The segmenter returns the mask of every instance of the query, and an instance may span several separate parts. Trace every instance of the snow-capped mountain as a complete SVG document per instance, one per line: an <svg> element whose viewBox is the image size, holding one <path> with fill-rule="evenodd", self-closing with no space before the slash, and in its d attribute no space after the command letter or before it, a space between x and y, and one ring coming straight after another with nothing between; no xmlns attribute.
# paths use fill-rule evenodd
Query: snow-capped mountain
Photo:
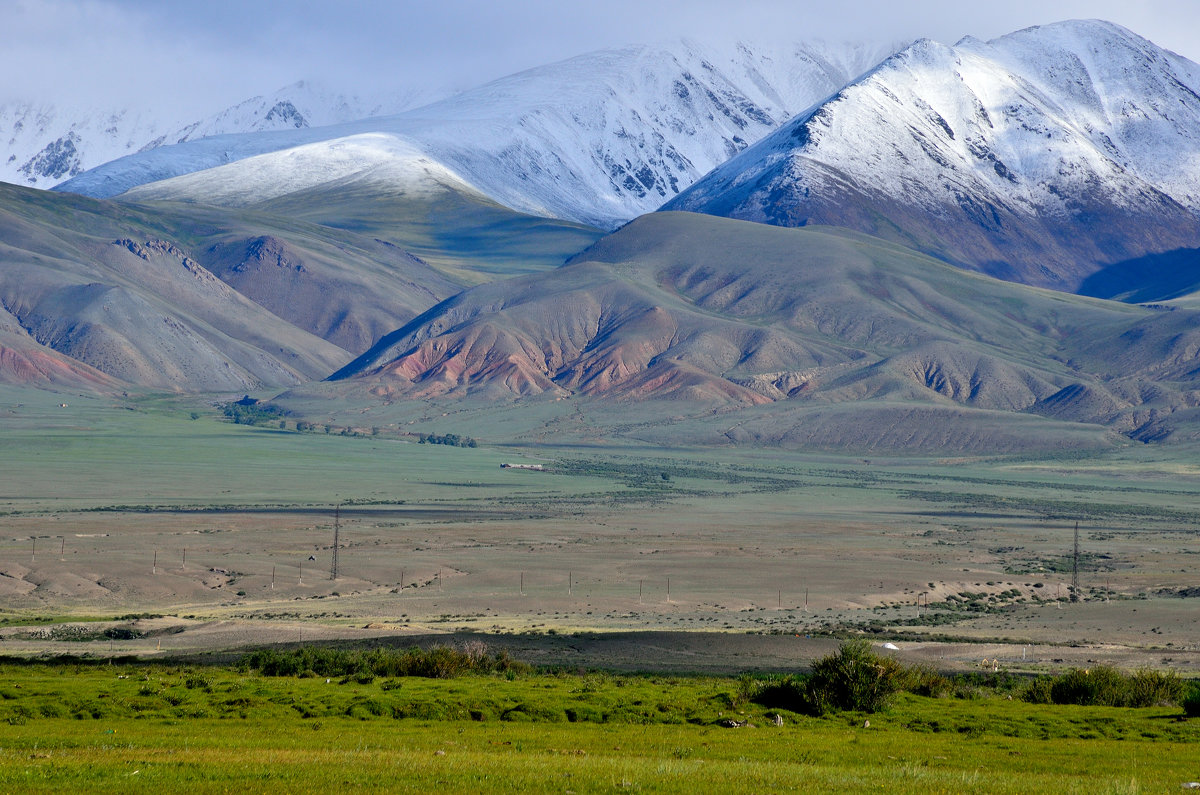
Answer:
<svg viewBox="0 0 1200 795"><path fill-rule="evenodd" d="M1200 67L1112 23L1074 21L1023 30L986 43L968 37L952 47L919 40L828 101L796 118L750 150L724 164L664 208L697 211L783 225L834 224L870 232L1004 278L1072 291L1098 268L1153 253L1200 246Z"/></svg>
<svg viewBox="0 0 1200 795"><path fill-rule="evenodd" d="M159 181L226 164L220 178L240 181L240 202L251 203L256 184L265 194L277 192L268 182L256 182L254 175L264 173L262 160L237 169L236 161L337 139L386 136L402 143L383 143L385 149L420 151L492 198L516 210L610 227L659 206L716 166L763 137L798 112L834 93L896 48L810 44L771 48L741 44L721 51L679 41L665 46L639 46L600 51L513 75L404 114L317 129L209 138L138 154L97 168L62 185L62 189L99 197L112 196L155 181L130 196L210 201L211 181ZM346 170L337 164L326 181L347 179ZM322 182L318 170L310 167L311 188Z"/></svg>
<svg viewBox="0 0 1200 795"><path fill-rule="evenodd" d="M138 151L157 138L165 139L167 131L177 128L184 120L148 111L67 108L48 103L15 102L0 106L0 160L0 181L29 186L48 188L103 162Z"/></svg>
<svg viewBox="0 0 1200 795"><path fill-rule="evenodd" d="M161 146L222 134L271 131L324 126L372 116L395 113L442 98L446 93L423 89L400 89L369 96L339 92L314 81L301 81L269 94L258 96L201 119L189 118L172 109L109 109L68 107L47 103L14 102L0 106L0 181L45 189L108 161Z"/></svg>

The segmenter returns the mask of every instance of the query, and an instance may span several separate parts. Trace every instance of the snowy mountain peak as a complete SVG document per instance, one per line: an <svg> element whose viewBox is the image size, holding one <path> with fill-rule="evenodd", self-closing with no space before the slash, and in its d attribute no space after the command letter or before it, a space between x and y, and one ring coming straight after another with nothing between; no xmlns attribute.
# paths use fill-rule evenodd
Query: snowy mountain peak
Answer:
<svg viewBox="0 0 1200 795"><path fill-rule="evenodd" d="M64 190L108 197L141 185L280 150L371 133L401 139L500 202L517 210L611 227L660 205L717 165L749 146L798 112L828 96L893 50L862 46L846 49L804 44L770 48L744 43L716 49L682 41L660 46L639 45L599 51L521 72L403 114L323 127L301 102L292 102L311 127L269 130L236 136L194 138L207 131L194 130L185 142L109 163L61 186ZM213 198L182 192L192 182L174 181L138 194L209 201ZM265 105L253 107L255 118L266 118ZM263 195L275 195L272 186L262 185Z"/></svg>
<svg viewBox="0 0 1200 795"><path fill-rule="evenodd" d="M460 176L431 158L404 139L380 133L368 133L313 143L246 158L230 164L185 175L130 190L128 197L135 200L187 196L202 196L207 203L236 207L269 200L322 185L356 179L386 184L395 193L431 196L448 189L477 195L481 192Z"/></svg>
<svg viewBox="0 0 1200 795"><path fill-rule="evenodd" d="M914 43L830 99L715 171L667 206L782 224L833 223L887 236L958 263L1040 285L1071 289L1098 267L1154 251L1200 244L1200 67L1110 23L1081 21L1031 28L988 42L968 39L951 48L925 39Z"/></svg>
<svg viewBox="0 0 1200 795"><path fill-rule="evenodd" d="M201 119L184 119L171 111L67 107L45 103L15 102L0 106L0 157L0 181L47 188L84 171L119 158L167 145L218 135L245 132L267 132L330 125L383 114L393 114L442 98L445 93L419 89L399 89L366 96L338 91L311 80L302 80L266 95L258 96Z"/></svg>

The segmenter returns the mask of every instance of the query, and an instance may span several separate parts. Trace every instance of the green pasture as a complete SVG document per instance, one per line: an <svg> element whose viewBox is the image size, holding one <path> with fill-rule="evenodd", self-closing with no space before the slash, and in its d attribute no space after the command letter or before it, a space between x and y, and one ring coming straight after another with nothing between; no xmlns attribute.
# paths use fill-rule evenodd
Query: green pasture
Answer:
<svg viewBox="0 0 1200 795"><path fill-rule="evenodd" d="M1183 719L1179 707L1135 709L1035 705L993 694L938 699L904 695L886 713L838 713L815 718L741 701L739 680L730 678L617 676L604 674L471 675L449 680L267 677L225 668L124 665L4 665L0 699L0 786L6 791L342 791L350 788L380 791L591 792L604 791L695 792L733 785L748 791L1044 792L1117 793L1173 791L1200 776L1194 751L1200 723ZM727 718L750 723L737 729L721 725Z"/></svg>
<svg viewBox="0 0 1200 795"><path fill-rule="evenodd" d="M167 398L100 398L26 390L2 389L0 395L4 455L0 463L0 512L110 508L129 506L183 506L330 505L339 501L403 502L545 491L545 481L511 475L498 468L503 461L522 460L495 448L463 449L440 445L417 445L415 437L360 438L234 425L224 420L217 409L201 401L180 402ZM563 491L583 491L600 487L602 482L573 479ZM441 433L454 431L447 423Z"/></svg>
<svg viewBox="0 0 1200 795"><path fill-rule="evenodd" d="M563 444L549 437L545 444L495 445L486 425L427 409L410 423L375 426L381 432L371 436L372 418L366 415L356 427L369 429L358 437L328 433L233 425L213 405L220 399L159 396L94 397L0 386L4 455L0 462L0 510L104 508L127 505L200 506L327 504L337 501L477 500L535 494L592 498L598 505L632 491L657 500L727 499L740 494L789 493L804 496L806 509L847 514L855 507L867 515L884 510L906 514L921 508L1121 522L1190 522L1200 516L1200 469L1183 453L1173 458L1169 450L1053 460L993 459L947 460L914 458L870 460L782 451ZM457 433L480 440L478 449L416 444L416 433ZM502 462L544 463L554 471L541 474L501 472Z"/></svg>

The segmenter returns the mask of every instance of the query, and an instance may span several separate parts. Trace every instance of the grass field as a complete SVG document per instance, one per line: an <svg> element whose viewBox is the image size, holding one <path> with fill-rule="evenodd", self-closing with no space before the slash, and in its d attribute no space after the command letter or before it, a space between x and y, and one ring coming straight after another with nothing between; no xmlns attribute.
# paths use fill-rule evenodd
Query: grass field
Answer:
<svg viewBox="0 0 1200 795"><path fill-rule="evenodd" d="M887 790L902 792L1037 792L1122 793L1170 791L1198 777L1193 749L1200 738L1200 722L1181 720L1179 707L1136 709L1031 705L999 695L935 699L906 695L883 714L838 713L816 719L739 700L739 680L725 678L616 676L601 674L522 674L511 678L475 675L448 680L413 678L372 680L269 677L222 668L120 665L5 665L0 693L0 786L7 791L209 791L426 790L499 792L708 791L719 782L751 791ZM724 728L722 719L749 721L743 728Z"/></svg>

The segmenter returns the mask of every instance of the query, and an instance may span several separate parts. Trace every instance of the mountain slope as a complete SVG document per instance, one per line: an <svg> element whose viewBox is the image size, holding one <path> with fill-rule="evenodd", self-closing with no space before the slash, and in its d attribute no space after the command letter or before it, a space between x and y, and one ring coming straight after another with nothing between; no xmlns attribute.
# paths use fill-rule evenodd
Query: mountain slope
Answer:
<svg viewBox="0 0 1200 795"><path fill-rule="evenodd" d="M981 450L1002 439L1004 449L1098 443L1101 425L1134 436L1196 400L1200 316L1191 311L1163 311L1068 296L977 276L876 239L828 228L790 230L690 214L659 213L637 219L552 273L475 287L429 310L332 376L328 390L353 400L409 398L497 401L546 397L585 400L589 412L604 412L631 401L669 402L694 426L708 428L708 441L733 438L720 429L743 428L737 439L871 448L871 439L921 437L921 447ZM960 430L958 442L923 426L935 421ZM823 418L858 423L838 430L806 426ZM1103 399L1071 403L1066 396L1082 389ZM982 425L968 432L976 411ZM641 408L623 417L655 413Z"/></svg>
<svg viewBox="0 0 1200 795"><path fill-rule="evenodd" d="M288 385L318 377L349 357L346 352L276 317L226 285L170 241L147 234L148 230L119 210L87 200L0 185L0 308L28 350L30 341L40 346L43 360L72 359L122 382L164 389L200 391L255 389L270 385ZM38 373L25 373L35 383Z"/></svg>
<svg viewBox="0 0 1200 795"><path fill-rule="evenodd" d="M967 38L952 48L923 39L884 62L877 69L699 181L663 209L690 210L781 225L830 224L861 230L1004 279L1072 291L1103 267L1200 245L1200 67L1113 24L1078 20L1029 29L986 43ZM1111 290L1134 289L1133 282Z"/></svg>
<svg viewBox="0 0 1200 795"><path fill-rule="evenodd" d="M189 391L236 390L293 384L327 375L385 332L460 288L393 244L326 227L208 208L129 205L0 185L0 321L11 336L4 344L11 357L22 356L25 363L8 366L12 379L41 382L49 371L79 370L71 376L97 382L93 369L131 384ZM29 362L34 354L42 369Z"/></svg>
<svg viewBox="0 0 1200 795"><path fill-rule="evenodd" d="M679 43L664 47L634 47L596 52L511 76L401 115L329 127L211 138L145 152L110 163L63 183L61 189L99 197L113 196L145 184L138 198L220 201L231 198L225 192L214 197L200 190L201 181L161 181L224 165L223 179L240 184L235 200L245 204L279 195L277 186L257 178L254 165L243 171L228 166L233 161L321 143L330 157L329 180L345 178L335 150L366 136L386 136L401 160L411 151L449 170L493 200L519 211L608 227L652 209L804 108L829 95L892 50L799 45L773 50L740 45L727 52L710 51L695 44Z"/></svg>

